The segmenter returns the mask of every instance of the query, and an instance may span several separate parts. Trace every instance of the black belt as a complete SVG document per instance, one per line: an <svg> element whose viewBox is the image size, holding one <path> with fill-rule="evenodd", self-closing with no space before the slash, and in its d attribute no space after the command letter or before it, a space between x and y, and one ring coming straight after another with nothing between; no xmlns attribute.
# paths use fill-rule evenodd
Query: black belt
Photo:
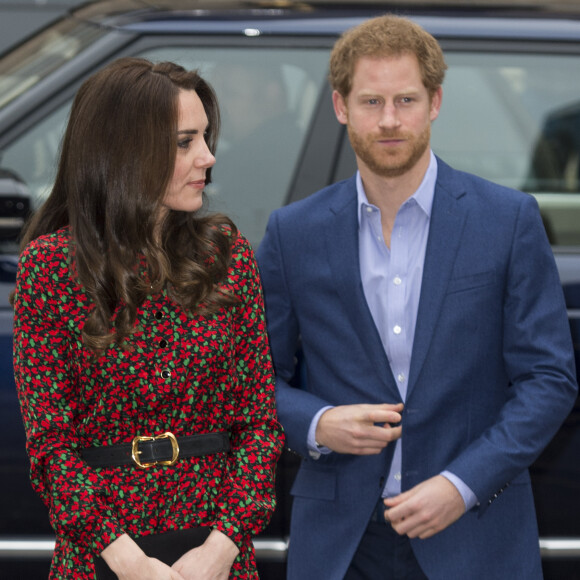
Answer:
<svg viewBox="0 0 580 580"><path fill-rule="evenodd" d="M178 459L230 451L230 444L229 435L225 432L214 432L181 437L177 438L170 431L156 437L136 436L131 443L108 446L83 448L79 452L81 458L91 467L108 467L134 464L142 468L146 468L155 465L173 465Z"/></svg>

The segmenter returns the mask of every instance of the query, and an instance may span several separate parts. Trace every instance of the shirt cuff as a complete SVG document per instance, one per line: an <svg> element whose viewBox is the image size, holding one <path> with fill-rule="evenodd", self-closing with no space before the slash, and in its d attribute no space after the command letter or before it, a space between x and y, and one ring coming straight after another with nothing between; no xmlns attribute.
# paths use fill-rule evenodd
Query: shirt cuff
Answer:
<svg viewBox="0 0 580 580"><path fill-rule="evenodd" d="M478 504L478 500L476 496L470 488L458 477L452 473L448 471L444 471L439 474L443 476L447 479L455 486L462 497L465 505L466 511L470 510Z"/></svg>
<svg viewBox="0 0 580 580"><path fill-rule="evenodd" d="M323 413L329 409L333 408L333 406L325 406L318 411L312 420L308 431L307 442L310 458L317 459L323 454L328 454L332 452L332 450L324 446L319 446L316 441L315 438L316 429L320 418Z"/></svg>

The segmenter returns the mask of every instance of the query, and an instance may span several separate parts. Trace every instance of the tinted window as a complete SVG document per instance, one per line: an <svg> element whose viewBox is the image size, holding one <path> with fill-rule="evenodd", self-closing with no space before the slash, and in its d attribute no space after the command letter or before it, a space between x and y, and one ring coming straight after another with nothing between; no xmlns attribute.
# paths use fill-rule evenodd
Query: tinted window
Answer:
<svg viewBox="0 0 580 580"><path fill-rule="evenodd" d="M105 34L106 30L90 25L80 24L73 20L66 20L36 36L3 59L0 64L0 107L4 106L47 77L53 72L76 57L80 53Z"/></svg>
<svg viewBox="0 0 580 580"><path fill-rule="evenodd" d="M222 118L222 129L216 157L217 161L212 173L213 182L207 191L212 209L226 212L254 245L258 244L264 233L266 222L272 210L284 204L297 160L320 92L324 83L328 57L327 50L285 49L184 49L180 47L153 50L142 55L154 61L167 60L179 63L189 69L197 69L214 87L218 96Z"/></svg>
<svg viewBox="0 0 580 580"><path fill-rule="evenodd" d="M580 245L580 179L580 57L559 55L499 54L448 52L446 56L449 67L443 88L443 104L439 119L433 124L433 146L436 153L453 166L535 195L539 201L548 233L554 245Z"/></svg>
<svg viewBox="0 0 580 580"><path fill-rule="evenodd" d="M439 118L433 125L433 149L446 161L456 167L506 185L532 193L538 199L552 244L556 246L580 245L580 111L580 58L576 56L447 51L448 70L444 85L443 105ZM229 213L254 245L260 242L269 213L284 203L292 175L325 77L329 51L309 49L254 49L198 48L181 46L157 48L142 55L153 60L173 60L189 68L197 68L216 87L223 114L222 136L219 144L213 184L207 189L212 209ZM3 151L2 166L19 174L32 190L34 208L47 193L54 178L56 157L69 105L65 105ZM347 175L355 169L347 146L347 161L338 164Z"/></svg>
<svg viewBox="0 0 580 580"><path fill-rule="evenodd" d="M179 46L154 49L140 55L155 61L170 60L199 71L216 89L222 114L222 129L217 154L217 163L213 171L213 182L207 189L210 210L227 212L254 246L258 244L264 232L267 219L272 210L284 204L290 181L324 80L328 57L327 50L306 50L268 49L259 51L248 49L205 49ZM37 207L49 192L55 175L58 152L70 105L66 104L7 148L2 155L2 166L15 172L26 182L33 195L33 208Z"/></svg>

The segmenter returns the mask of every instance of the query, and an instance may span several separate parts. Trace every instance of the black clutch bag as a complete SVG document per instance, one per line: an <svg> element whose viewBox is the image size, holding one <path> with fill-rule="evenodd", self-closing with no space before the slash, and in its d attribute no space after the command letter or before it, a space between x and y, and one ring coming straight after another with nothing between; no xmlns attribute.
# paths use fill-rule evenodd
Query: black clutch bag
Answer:
<svg viewBox="0 0 580 580"><path fill-rule="evenodd" d="M209 527L197 527L189 529L171 531L158 534L154 534L133 538L147 556L155 558L170 566L180 558L185 553L191 549L204 543L211 530ZM102 557L98 556L94 561L97 580L117 580L117 576L108 566Z"/></svg>

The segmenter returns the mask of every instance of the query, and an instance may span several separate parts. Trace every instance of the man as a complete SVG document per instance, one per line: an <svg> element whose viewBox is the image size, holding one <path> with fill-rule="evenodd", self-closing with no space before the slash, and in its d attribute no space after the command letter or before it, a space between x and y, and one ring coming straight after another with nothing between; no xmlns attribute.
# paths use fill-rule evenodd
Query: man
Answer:
<svg viewBox="0 0 580 580"><path fill-rule="evenodd" d="M528 467L548 443L571 408L577 392L571 341L560 282L536 203L532 197L454 170L431 153L430 126L440 111L445 63L439 45L429 34L407 19L388 16L372 19L346 33L334 47L329 68L337 121L346 125L357 160L358 174L272 214L258 257L265 292L270 339L277 375L277 406L290 448L304 457L291 493L294 497L288 570L289 580L386 579L505 580L542 578L537 529ZM291 387L298 342L304 351L305 379L301 389Z"/></svg>

